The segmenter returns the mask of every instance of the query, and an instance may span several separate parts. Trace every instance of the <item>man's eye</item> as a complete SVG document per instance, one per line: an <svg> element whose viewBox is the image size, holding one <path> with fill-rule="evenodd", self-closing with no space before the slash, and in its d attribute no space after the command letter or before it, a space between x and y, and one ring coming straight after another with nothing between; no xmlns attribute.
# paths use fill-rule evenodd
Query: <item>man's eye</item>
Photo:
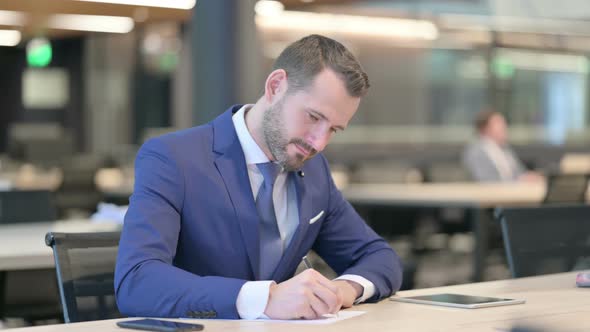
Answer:
<svg viewBox="0 0 590 332"><path fill-rule="evenodd" d="M308 113L309 118L314 121L320 120L319 119L319 118L311 113Z"/></svg>

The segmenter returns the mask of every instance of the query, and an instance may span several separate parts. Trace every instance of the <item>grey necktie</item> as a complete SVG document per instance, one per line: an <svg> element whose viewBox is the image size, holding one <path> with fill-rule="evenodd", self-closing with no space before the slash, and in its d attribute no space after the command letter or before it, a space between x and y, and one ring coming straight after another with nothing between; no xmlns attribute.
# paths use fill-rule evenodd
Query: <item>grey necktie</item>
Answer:
<svg viewBox="0 0 590 332"><path fill-rule="evenodd" d="M259 227L260 243L260 277L264 280L270 280L276 267L281 259L283 252L283 246L278 227L273 201L273 191L274 183L280 171L280 166L271 162L256 164L265 179L258 192L256 200L256 205L260 219Z"/></svg>

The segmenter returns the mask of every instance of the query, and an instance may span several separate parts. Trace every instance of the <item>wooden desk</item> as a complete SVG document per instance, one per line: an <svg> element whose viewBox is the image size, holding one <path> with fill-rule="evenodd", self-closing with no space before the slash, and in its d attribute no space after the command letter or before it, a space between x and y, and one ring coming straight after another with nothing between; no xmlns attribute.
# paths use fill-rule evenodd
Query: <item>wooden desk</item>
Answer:
<svg viewBox="0 0 590 332"><path fill-rule="evenodd" d="M490 208L501 205L530 205L539 204L544 197L546 187L545 183L480 183L470 182L468 183L435 183L413 184L356 184L348 186L342 190L345 197L352 203L363 203L393 205L413 205L417 206L432 205L448 207L453 206L463 207L468 206L474 206L480 208Z"/></svg>
<svg viewBox="0 0 590 332"><path fill-rule="evenodd" d="M0 172L0 187L3 190L17 189L26 190L57 190L63 179L63 175L60 169L54 168L47 170L39 170L31 165L23 165L18 171L6 172Z"/></svg>
<svg viewBox="0 0 590 332"><path fill-rule="evenodd" d="M497 206L536 205L542 201L546 188L545 183L471 183L436 183L414 184L356 184L346 187L342 191L347 200L357 207L361 208L369 208L374 206L407 207L430 209L454 207L463 209L473 229L475 238L475 249L473 257L473 270L472 281L479 281L483 279L488 248L488 228L491 221L489 210Z"/></svg>
<svg viewBox="0 0 590 332"><path fill-rule="evenodd" d="M475 241L475 251L473 257L473 268L472 281L482 281L485 270L485 260L488 250L488 227L491 222L488 210L498 206L513 206L536 205L543 200L546 189L545 183L483 183L467 182L465 183L435 183L413 184L352 184L342 189L345 198L357 207L385 206L423 208L438 208L457 207L465 210L470 223L474 231ZM119 186L104 186L100 188L106 196L115 199L127 198L133 191L132 177L127 179L126 183L121 182Z"/></svg>
<svg viewBox="0 0 590 332"><path fill-rule="evenodd" d="M405 332L442 331L465 332L469 331L486 332L506 331L516 324L526 324L542 327L544 331L590 331L590 289L575 288L575 273L566 273L545 276L480 283L401 292L396 296L406 296L446 292L526 299L526 304L476 309L461 309L393 302L386 299L377 304L366 304L355 306L352 310L368 311L364 315L328 325L305 325L285 323L271 323L260 321L250 322L223 320L193 320L205 325L205 332L263 332L270 331L297 332L357 332L361 331L374 332ZM22 332L92 332L97 331L110 332L118 332L125 331L115 326L116 320L106 320L65 325L40 326L12 330Z"/></svg>
<svg viewBox="0 0 590 332"><path fill-rule="evenodd" d="M98 170L98 171L95 177L95 182L100 191L104 194L107 200L123 201L128 200L129 196L133 193L134 185L134 171L132 167L125 168L105 168Z"/></svg>
<svg viewBox="0 0 590 332"><path fill-rule="evenodd" d="M110 231L120 229L119 225L108 223L93 223L89 220L70 220L66 221L7 224L0 225L0 320L5 315L4 308L10 293L8 287L15 287L8 280L18 280L18 276L26 275L29 280L33 280L41 284L47 282L48 275L55 275L54 268L54 261L52 249L45 244L45 234L50 231L63 232L87 232ZM42 291L36 291L34 296L27 292L23 293L12 291L12 297L13 301L18 298L17 302L30 301L39 301L36 295L45 294L49 297L41 296L43 304L54 296L49 292L53 285L43 285ZM57 292L56 290L54 302L58 304ZM22 285L17 281L19 289Z"/></svg>
<svg viewBox="0 0 590 332"><path fill-rule="evenodd" d="M88 220L72 220L70 221L42 222L0 225L0 271L22 270L52 268L54 264L52 250L44 244L45 234L50 231L63 232L87 232L110 231L120 229L120 226L112 223L93 223Z"/></svg>

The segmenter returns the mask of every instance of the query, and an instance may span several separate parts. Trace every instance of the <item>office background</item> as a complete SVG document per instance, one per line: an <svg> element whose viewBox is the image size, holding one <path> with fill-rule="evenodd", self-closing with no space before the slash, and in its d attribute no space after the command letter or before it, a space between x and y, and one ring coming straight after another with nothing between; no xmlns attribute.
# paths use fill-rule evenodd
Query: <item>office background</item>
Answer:
<svg viewBox="0 0 590 332"><path fill-rule="evenodd" d="M324 34L342 42L356 55L369 75L372 86L347 130L336 135L326 151L337 181L344 189L349 184L465 183L472 181L459 160L464 146L476 137L473 122L477 113L487 107L500 111L508 120L511 143L527 167L549 174L559 169L564 154L590 154L589 90L590 6L585 0L562 1L559 6L548 0L389 1L371 0L223 0L175 1L164 8L131 2L122 5L79 0L0 0L0 186L5 190L42 190L50 193L56 209L47 208L46 218L29 216L26 206L43 206L39 194L21 200L14 220L87 218L97 211L100 201L125 205L133 185L133 160L140 145L149 137L207 122L234 104L255 102L262 94L264 81L278 53L291 42L310 33ZM407 289L473 282L472 254L478 250L477 236L490 238L485 272L476 279L493 280L511 277L498 224L474 237L469 205L367 206L360 200L356 206L372 227L389 240L407 263ZM479 202L476 211L496 207Z"/></svg>

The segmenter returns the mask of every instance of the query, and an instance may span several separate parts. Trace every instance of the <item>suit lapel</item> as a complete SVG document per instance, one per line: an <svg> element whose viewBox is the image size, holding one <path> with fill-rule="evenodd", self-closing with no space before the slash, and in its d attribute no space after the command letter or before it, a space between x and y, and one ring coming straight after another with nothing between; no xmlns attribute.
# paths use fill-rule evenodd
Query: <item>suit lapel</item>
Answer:
<svg viewBox="0 0 590 332"><path fill-rule="evenodd" d="M245 245L253 275L255 280L259 278L259 239L258 228L259 218L252 193L251 187L244 155L242 148L236 134L231 117L234 112L238 110L241 106L238 105L229 110L219 117L213 122L214 138L213 146L215 152L219 154L215 160L215 164L225 184L229 196L232 202L237 222L239 225L243 241Z"/></svg>

